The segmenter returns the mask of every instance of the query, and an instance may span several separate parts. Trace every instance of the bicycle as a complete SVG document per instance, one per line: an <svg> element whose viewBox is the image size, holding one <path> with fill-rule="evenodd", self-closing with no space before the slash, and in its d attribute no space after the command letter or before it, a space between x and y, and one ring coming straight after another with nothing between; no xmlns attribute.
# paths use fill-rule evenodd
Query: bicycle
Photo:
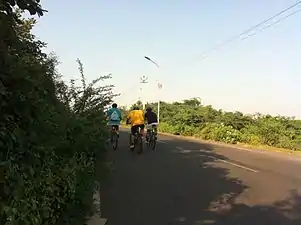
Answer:
<svg viewBox="0 0 301 225"><path fill-rule="evenodd" d="M115 126L113 124L111 132L111 143L114 150L116 150L118 146L118 136L117 131Z"/></svg>
<svg viewBox="0 0 301 225"><path fill-rule="evenodd" d="M156 146L157 141L156 143L157 138L155 129L156 127L156 125L151 125L151 129L148 128L147 131L147 140L148 140L147 144L148 148L152 148L150 149L155 150Z"/></svg>
<svg viewBox="0 0 301 225"><path fill-rule="evenodd" d="M134 148L131 150L133 150L137 147L135 146L139 146L139 151L138 149L137 153L140 154L143 152L143 146L142 135L140 130L142 129L141 128L137 129L137 130L134 136Z"/></svg>

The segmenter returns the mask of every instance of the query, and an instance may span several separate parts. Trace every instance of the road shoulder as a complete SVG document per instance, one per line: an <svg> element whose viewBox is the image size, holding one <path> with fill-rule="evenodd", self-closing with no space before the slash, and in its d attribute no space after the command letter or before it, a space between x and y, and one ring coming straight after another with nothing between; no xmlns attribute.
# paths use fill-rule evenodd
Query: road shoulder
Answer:
<svg viewBox="0 0 301 225"><path fill-rule="evenodd" d="M249 145L243 143L233 144L229 144L221 142L214 141L208 140L204 140L200 138L190 136L176 135L168 133L162 132L158 132L160 135L172 137L181 140L187 140L192 141L198 143L209 144L215 146L224 147L238 150L251 151L258 153L261 153L270 155L284 157L282 156L292 157L297 160L301 160L301 151L297 151L291 150L272 147L266 146L259 146L261 147ZM124 125L120 126L124 129L129 129L129 127Z"/></svg>

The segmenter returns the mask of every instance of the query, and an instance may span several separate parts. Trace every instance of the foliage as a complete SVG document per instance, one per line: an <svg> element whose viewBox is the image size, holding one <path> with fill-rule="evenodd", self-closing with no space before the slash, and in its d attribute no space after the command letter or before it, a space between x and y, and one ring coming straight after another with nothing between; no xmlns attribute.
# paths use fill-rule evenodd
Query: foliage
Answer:
<svg viewBox="0 0 301 225"><path fill-rule="evenodd" d="M4 13L1 6L0 14L1 18L0 29L6 26L7 30L1 30L1 38L5 37L8 39L1 39L1 51L0 96L1 107L0 128L0 172L6 172L0 179L1 190L0 225L36 225L83 224L91 203L92 195L95 188L96 172L96 165L106 151L104 145L107 134L105 127L104 107L111 102L113 96L111 90L112 86L99 86L98 83L104 79L110 78L110 76L101 77L87 84L84 75L82 63L78 59L79 69L82 80L81 85L76 85L76 81L72 80L69 85L65 84L55 70L58 61L53 54L47 55L40 49L47 45L38 40L30 32L35 23L34 19L22 19L20 11L10 12L15 19L8 13ZM4 1L4 5L13 1ZM35 1L22 1L26 2L37 2Z"/></svg>
<svg viewBox="0 0 301 225"><path fill-rule="evenodd" d="M38 14L40 16L44 15L43 14L43 12L47 12L46 10L42 9L41 5L39 4L40 0L2 0L1 3L1 9L8 14L13 14L13 7L19 6L18 7L22 10L27 10L32 15Z"/></svg>
<svg viewBox="0 0 301 225"><path fill-rule="evenodd" d="M217 110L209 105L206 106L201 104L201 100L196 98L184 100L183 102L175 102L171 103L163 102L160 103L160 124L159 129L164 132L199 137L208 140L214 140L232 144L243 143L254 145L264 145L290 149L294 150L301 149L301 121L296 119L279 116L274 117L270 115L263 115L259 114L253 115L245 115L240 112L225 112L221 110ZM149 103L148 105L152 107L156 112L157 108L157 103Z"/></svg>

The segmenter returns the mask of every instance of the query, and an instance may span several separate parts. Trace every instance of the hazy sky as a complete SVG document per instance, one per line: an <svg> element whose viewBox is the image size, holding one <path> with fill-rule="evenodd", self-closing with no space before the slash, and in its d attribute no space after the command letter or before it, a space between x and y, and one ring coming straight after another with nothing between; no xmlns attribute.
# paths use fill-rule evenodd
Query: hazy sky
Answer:
<svg viewBox="0 0 301 225"><path fill-rule="evenodd" d="M239 40L228 45L211 54L204 61L200 55L205 51L269 17L296 2L296 0L171 0L110 1L96 0L76 1L42 0L43 7L50 11L40 19L33 32L49 45L47 51L55 51L62 63L59 68L65 79L78 78L76 59L78 56L82 60L87 78L91 80L101 75L112 73L114 77L109 81L116 86L115 91L123 94L116 100L118 104L124 104L131 103L137 100L140 94L139 77L144 75L149 77L149 83L145 85L141 95L144 100L151 101L160 98L166 101L180 100L192 97L200 97L204 104L210 104L217 108L228 110L238 110L249 113L259 112L301 117L301 32L300 28L301 18L301 12L274 26L243 41ZM160 65L160 69L143 58L145 55L151 57ZM164 85L159 94L155 84L158 77ZM288 12L288 14L301 7L301 5Z"/></svg>

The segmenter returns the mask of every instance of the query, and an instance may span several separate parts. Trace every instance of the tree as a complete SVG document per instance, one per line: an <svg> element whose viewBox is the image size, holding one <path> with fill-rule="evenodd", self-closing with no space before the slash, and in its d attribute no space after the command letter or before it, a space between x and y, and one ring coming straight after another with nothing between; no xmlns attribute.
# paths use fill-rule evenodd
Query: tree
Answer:
<svg viewBox="0 0 301 225"><path fill-rule="evenodd" d="M214 109L211 105L201 105L201 101L197 98L190 99L187 99L182 102L177 101L172 103L162 102L160 109L160 119L161 125L159 126L162 131L178 134L196 136L206 139L221 141L228 143L233 143L242 142L250 144L275 146L276 147L292 149L301 149L301 121L293 118L289 118L278 116L274 117L270 115L263 115L258 113L254 115L245 115L240 112L226 112ZM156 110L156 103L147 103L151 106Z"/></svg>
<svg viewBox="0 0 301 225"><path fill-rule="evenodd" d="M35 23L34 19L22 19L20 11L7 14L2 11L0 13L1 39L1 47L0 100L1 106L0 129L0 175L5 172L5 176L0 177L0 193L1 197L0 212L0 225L43 225L55 225L66 224L79 225L83 224L92 203L92 194L96 186L96 166L105 153L105 141L108 137L103 109L113 99L112 86L102 86L98 84L103 80L111 76L103 76L87 84L84 74L82 62L78 59L79 69L82 80L81 85L77 86L73 80L69 85L63 82L56 70L58 61L54 54L47 55L41 50L46 44L38 40L31 34L31 30Z"/></svg>
<svg viewBox="0 0 301 225"><path fill-rule="evenodd" d="M195 107L199 107L201 104L201 100L197 98L191 98L193 99L184 100L184 105L192 106Z"/></svg>
<svg viewBox="0 0 301 225"><path fill-rule="evenodd" d="M41 5L39 4L40 2L40 0L2 0L1 2L1 6L2 12L4 12L9 15L12 15L13 13L13 7L17 7L16 6L22 10L26 10L32 15L44 16L43 15L44 12L47 12L47 10L42 9Z"/></svg>

